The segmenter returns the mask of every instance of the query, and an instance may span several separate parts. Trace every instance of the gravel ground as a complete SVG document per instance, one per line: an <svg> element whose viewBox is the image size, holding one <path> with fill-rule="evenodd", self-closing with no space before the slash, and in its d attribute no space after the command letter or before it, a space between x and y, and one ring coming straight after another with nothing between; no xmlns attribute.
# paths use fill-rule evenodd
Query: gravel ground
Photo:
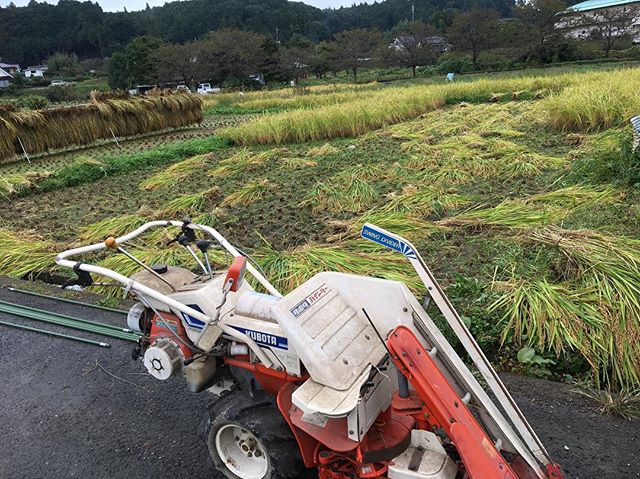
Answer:
<svg viewBox="0 0 640 479"><path fill-rule="evenodd" d="M142 365L130 359L132 344L115 339L109 340L112 348L106 349L0 326L0 376L4 384L4 392L0 396L0 478L71 478L75 477L110 478L217 478L210 468L206 448L196 435L196 428L208 399L206 394L194 395L185 390L182 380L157 381L146 374ZM509 375L504 375L505 382L554 458L563 465L569 479L615 479L640 477L640 422L599 415L590 399L576 395L564 384ZM125 325L123 316L50 300L36 298L0 289L0 299L80 317ZM0 320L29 325L34 322L0 314ZM46 325L41 328L55 330L54 326Z"/></svg>

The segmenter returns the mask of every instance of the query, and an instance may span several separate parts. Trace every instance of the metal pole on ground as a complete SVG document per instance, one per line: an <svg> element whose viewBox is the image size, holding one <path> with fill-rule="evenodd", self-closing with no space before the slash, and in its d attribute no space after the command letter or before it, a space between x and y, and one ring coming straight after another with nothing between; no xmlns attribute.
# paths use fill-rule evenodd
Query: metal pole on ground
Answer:
<svg viewBox="0 0 640 479"><path fill-rule="evenodd" d="M5 288L10 291L27 295L44 298L77 305L90 308L98 309L114 313L127 315L127 311L120 310L118 309L79 301L68 298L59 297L45 294L11 287Z"/></svg>
<svg viewBox="0 0 640 479"><path fill-rule="evenodd" d="M17 137L19 143L23 151L24 155L27 160L30 165L31 163L31 161L27 152L20 138L21 137Z"/></svg>
<svg viewBox="0 0 640 479"><path fill-rule="evenodd" d="M84 331L133 342L137 342L140 335L128 329L115 326L72 317L46 311L6 302L0 300L0 312L39 321Z"/></svg>
<svg viewBox="0 0 640 479"><path fill-rule="evenodd" d="M13 323L2 321L0 321L0 325L8 326L13 328L26 330L39 333L71 340L84 343L98 346L107 348L111 347L109 343L102 342L89 339L82 338L61 333L51 331Z"/></svg>

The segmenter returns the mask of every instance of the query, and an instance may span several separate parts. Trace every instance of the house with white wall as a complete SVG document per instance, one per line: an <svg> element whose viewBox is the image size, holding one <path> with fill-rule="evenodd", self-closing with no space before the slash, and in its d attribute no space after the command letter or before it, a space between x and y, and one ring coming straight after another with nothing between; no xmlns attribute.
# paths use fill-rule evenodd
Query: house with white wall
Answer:
<svg viewBox="0 0 640 479"><path fill-rule="evenodd" d="M36 66L30 66L26 68L23 70L24 76L28 78L31 77L43 77L45 72L47 71L47 66L45 65L40 65Z"/></svg>
<svg viewBox="0 0 640 479"><path fill-rule="evenodd" d="M640 0L588 0L571 6L561 13L562 20L556 23L556 28L563 31L566 36L581 39L590 38L596 31L609 31L609 35L613 37L628 35L636 44L640 42Z"/></svg>
<svg viewBox="0 0 640 479"><path fill-rule="evenodd" d="M4 69L0 68L0 88L5 88L9 86L10 82L13 78L11 74L10 74L6 71Z"/></svg>

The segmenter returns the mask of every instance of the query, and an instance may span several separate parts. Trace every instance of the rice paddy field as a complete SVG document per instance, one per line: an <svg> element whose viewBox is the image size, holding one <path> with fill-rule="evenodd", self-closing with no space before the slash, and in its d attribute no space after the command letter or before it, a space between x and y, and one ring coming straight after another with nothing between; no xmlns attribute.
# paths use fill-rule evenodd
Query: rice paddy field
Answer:
<svg viewBox="0 0 640 479"><path fill-rule="evenodd" d="M381 250L358 238L359 227L367 220L413 240L487 353L503 368L630 393L640 388L640 241L639 210L640 158L632 149L632 131L627 119L640 113L640 68L623 68L609 71L586 71L501 78L482 78L448 84L433 83L332 85L254 93L218 95L205 100L204 113L212 128L174 132L117 146L105 145L0 166L1 221L0 226L0 274L22 277L36 271L54 271L54 252L73 244L99 241L110 235L119 235L151 219L180 219L185 216L213 226L252 255L278 287L287 292L317 272L335 270L402 280L419 295L425 294L404 258ZM135 252L145 261L178 264L188 259L178 247L163 248L166 237L158 234L136 245ZM136 267L119 255L95 259L126 274ZM214 254L214 259L224 264L224 254Z"/></svg>

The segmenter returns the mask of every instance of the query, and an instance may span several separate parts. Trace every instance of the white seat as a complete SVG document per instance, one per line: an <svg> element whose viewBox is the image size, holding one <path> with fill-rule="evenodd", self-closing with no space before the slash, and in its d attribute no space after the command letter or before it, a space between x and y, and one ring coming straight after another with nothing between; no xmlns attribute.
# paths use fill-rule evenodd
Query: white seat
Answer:
<svg viewBox="0 0 640 479"><path fill-rule="evenodd" d="M360 391L361 387L368 379L371 369L370 365L354 383L352 387L346 390L342 391L326 386L309 379L292 394L292 402L304 412L308 414L321 414L330 417L343 417L350 413L357 405L360 398Z"/></svg>

